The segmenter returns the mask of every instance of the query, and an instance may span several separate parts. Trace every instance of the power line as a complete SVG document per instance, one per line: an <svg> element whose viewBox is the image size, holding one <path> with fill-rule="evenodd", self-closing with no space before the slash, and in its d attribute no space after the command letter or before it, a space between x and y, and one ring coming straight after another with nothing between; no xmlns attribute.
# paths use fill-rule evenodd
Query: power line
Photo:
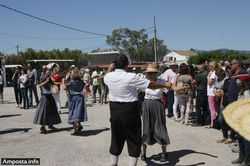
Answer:
<svg viewBox="0 0 250 166"><path fill-rule="evenodd" d="M97 36L108 36L105 34L92 32L84 30L70 26L58 23L55 22L41 17L35 16L31 14L25 12L11 7L0 3L0 7L2 7L12 11L26 16L40 21L45 22L49 24L51 24L61 27L65 29L67 29L83 33L88 34L96 35Z"/></svg>
<svg viewBox="0 0 250 166"><path fill-rule="evenodd" d="M11 46L13 47L3 48L2 49L2 53L5 53L11 50L16 50L16 46ZM0 50L0 52L1 52L1 51Z"/></svg>
<svg viewBox="0 0 250 166"><path fill-rule="evenodd" d="M152 34L154 33L154 30L152 30L148 32L145 34L149 34L147 35Z"/></svg>
<svg viewBox="0 0 250 166"><path fill-rule="evenodd" d="M154 29L154 26L150 26L152 27L142 28L146 31L148 31Z"/></svg>
<svg viewBox="0 0 250 166"><path fill-rule="evenodd" d="M91 39L95 39L104 38L104 36L93 37L77 38L52 38L48 37L36 36L25 35L19 34L13 34L2 32L0 32L0 36L2 36L14 38L23 38L30 39L45 40L80 40Z"/></svg>

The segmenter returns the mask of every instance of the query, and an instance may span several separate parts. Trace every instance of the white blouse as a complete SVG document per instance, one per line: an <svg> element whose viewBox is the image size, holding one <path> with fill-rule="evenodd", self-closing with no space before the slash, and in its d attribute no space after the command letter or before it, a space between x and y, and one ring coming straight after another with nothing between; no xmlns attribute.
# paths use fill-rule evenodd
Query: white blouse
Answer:
<svg viewBox="0 0 250 166"><path fill-rule="evenodd" d="M147 88L145 91L145 99L150 100L157 100L161 99L164 89L153 89L155 90ZM157 83L162 84L166 83L165 82L164 80L159 79L158 78Z"/></svg>

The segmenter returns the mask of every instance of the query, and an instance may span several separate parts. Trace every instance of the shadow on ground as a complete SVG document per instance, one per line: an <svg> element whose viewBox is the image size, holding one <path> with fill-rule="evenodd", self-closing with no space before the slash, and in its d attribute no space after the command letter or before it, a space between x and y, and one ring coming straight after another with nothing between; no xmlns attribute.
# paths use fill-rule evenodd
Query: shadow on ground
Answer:
<svg viewBox="0 0 250 166"><path fill-rule="evenodd" d="M93 104L88 104L87 102L86 106L89 107L93 107Z"/></svg>
<svg viewBox="0 0 250 166"><path fill-rule="evenodd" d="M0 115L0 118L6 118L18 116L21 116L21 114L9 114L7 115Z"/></svg>
<svg viewBox="0 0 250 166"><path fill-rule="evenodd" d="M4 100L2 104L15 104L17 102L6 100L5 101Z"/></svg>
<svg viewBox="0 0 250 166"><path fill-rule="evenodd" d="M97 135L103 132L110 130L110 128L105 128L103 129L89 130L83 130L80 134L74 135L77 136L81 136L85 137L90 136Z"/></svg>
<svg viewBox="0 0 250 166"><path fill-rule="evenodd" d="M160 160L160 154L154 155L148 158L147 158L146 162L147 166L197 166L204 165L207 163L203 162L200 162L192 164L186 165L177 165L177 163L181 160L179 159L187 155L192 154L196 154L208 156L214 158L218 158L218 156L201 152L197 152L192 150L178 150L176 151L168 152L168 155L169 161L165 162L166 163L161 163Z"/></svg>
<svg viewBox="0 0 250 166"><path fill-rule="evenodd" d="M67 111L66 112L62 112L59 114L69 114L69 112Z"/></svg>
<svg viewBox="0 0 250 166"><path fill-rule="evenodd" d="M64 128L58 128L54 130L48 130L47 133L48 134L60 132L65 131L69 131L73 129L73 127L66 127Z"/></svg>
<svg viewBox="0 0 250 166"><path fill-rule="evenodd" d="M30 129L31 131L31 128L11 128L13 129L9 129L1 131L0 130L0 135L13 133L18 132L26 132L24 133L29 132Z"/></svg>

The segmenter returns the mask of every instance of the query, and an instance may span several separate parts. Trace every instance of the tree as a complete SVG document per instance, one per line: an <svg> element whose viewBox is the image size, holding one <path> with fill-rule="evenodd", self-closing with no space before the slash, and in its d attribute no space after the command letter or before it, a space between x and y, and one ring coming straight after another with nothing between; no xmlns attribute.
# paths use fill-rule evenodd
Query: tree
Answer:
<svg viewBox="0 0 250 166"><path fill-rule="evenodd" d="M131 30L127 28L122 28L118 29L114 29L111 36L107 36L107 38L106 42L110 45L115 49L127 53L131 56L131 58L135 60L139 60L143 55L147 42L148 36L145 29L142 29L138 31L134 30Z"/></svg>
<svg viewBox="0 0 250 166"><path fill-rule="evenodd" d="M147 60L153 61L154 59L154 40L152 39L148 39L148 36L145 29L137 30L139 31L133 30L131 30L127 28L121 28L119 29L115 29L113 30L111 35L106 37L107 38L106 42L114 48L112 49L118 50L122 52L124 52L130 55L132 59L133 60L140 61ZM164 56L167 52L167 46L165 45L163 40L157 40L158 56L159 58Z"/></svg>
<svg viewBox="0 0 250 166"><path fill-rule="evenodd" d="M144 56L144 60L151 61L153 61L155 57L154 54L154 40L153 38L149 40L146 46L145 54ZM166 45L165 45L163 40L161 40L157 39L157 52L158 60L162 60L163 57L167 54L168 50Z"/></svg>
<svg viewBox="0 0 250 166"><path fill-rule="evenodd" d="M213 51L210 51L198 52L198 55L193 56L189 58L188 63L191 64L198 64L202 63L206 61L214 61L218 62L222 60L226 60L230 61L234 59L243 60L245 60L250 59L250 54L248 53L246 53L244 54L238 51L230 50L217 50Z"/></svg>
<svg viewBox="0 0 250 166"><path fill-rule="evenodd" d="M25 52L20 52L19 56L12 54L7 56L6 64L26 64L26 60L39 59L71 59L75 60L75 64L79 66L85 66L88 64L88 60L89 60L86 54L82 53L82 51L80 50L71 50L67 48L66 48L63 50L55 49L47 51L48 50L42 51L44 50L39 50L37 51L31 48L29 48L24 51ZM70 67L67 65L65 65L65 67Z"/></svg>

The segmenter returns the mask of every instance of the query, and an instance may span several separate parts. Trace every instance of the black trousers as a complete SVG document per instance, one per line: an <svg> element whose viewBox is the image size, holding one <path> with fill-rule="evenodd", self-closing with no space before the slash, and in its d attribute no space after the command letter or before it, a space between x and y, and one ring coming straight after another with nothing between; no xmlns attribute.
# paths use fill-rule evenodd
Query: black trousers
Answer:
<svg viewBox="0 0 250 166"><path fill-rule="evenodd" d="M236 138L236 134L228 125L225 120L223 115L223 111L221 111L219 115L220 123L222 131L223 137L223 138L227 139L229 138L233 140L237 139ZM230 136L229 134L230 131Z"/></svg>
<svg viewBox="0 0 250 166"><path fill-rule="evenodd" d="M22 99L21 90L17 85L14 85L14 91L16 102L18 105L22 103Z"/></svg>
<svg viewBox="0 0 250 166"><path fill-rule="evenodd" d="M129 156L133 157L137 157L136 158L140 156L141 148L141 123L139 107L138 102L128 103L110 102L110 110L111 116L110 120L111 124L111 141L110 152L111 154L116 156L120 155L123 149L125 141L127 142L127 145Z"/></svg>
<svg viewBox="0 0 250 166"><path fill-rule="evenodd" d="M109 90L107 85L103 84L101 87L102 91L101 99L101 103L104 103L105 102L106 104Z"/></svg>
<svg viewBox="0 0 250 166"><path fill-rule="evenodd" d="M3 95L4 85L2 84L0 84L0 101L1 99L3 103L3 98L4 96Z"/></svg>
<svg viewBox="0 0 250 166"><path fill-rule="evenodd" d="M28 87L28 91L29 105L31 108L33 105L33 93L35 98L36 104L37 106L39 104L39 100L38 96L37 89L36 85L31 85L33 86Z"/></svg>
<svg viewBox="0 0 250 166"><path fill-rule="evenodd" d="M173 90L169 90L166 95L167 95L167 102L168 112L167 116L169 117L173 117L173 112L174 98L174 91Z"/></svg>
<svg viewBox="0 0 250 166"><path fill-rule="evenodd" d="M29 108L29 104L28 101L29 103L28 98L28 88L21 88L21 93L23 101L23 107L24 109L28 109Z"/></svg>
<svg viewBox="0 0 250 166"><path fill-rule="evenodd" d="M243 160L249 164L250 164L250 142L241 137L238 138L240 151L239 156L239 158Z"/></svg>
<svg viewBox="0 0 250 166"><path fill-rule="evenodd" d="M93 86L93 92L94 104L96 101L96 94L98 90L99 98L99 103L101 103L101 100L102 90L100 85L96 86Z"/></svg>
<svg viewBox="0 0 250 166"><path fill-rule="evenodd" d="M197 115L196 113L197 119L197 124L201 125L205 125L209 120L208 121L209 117L208 102L207 95L205 91L201 91L197 90L196 103L196 109Z"/></svg>

